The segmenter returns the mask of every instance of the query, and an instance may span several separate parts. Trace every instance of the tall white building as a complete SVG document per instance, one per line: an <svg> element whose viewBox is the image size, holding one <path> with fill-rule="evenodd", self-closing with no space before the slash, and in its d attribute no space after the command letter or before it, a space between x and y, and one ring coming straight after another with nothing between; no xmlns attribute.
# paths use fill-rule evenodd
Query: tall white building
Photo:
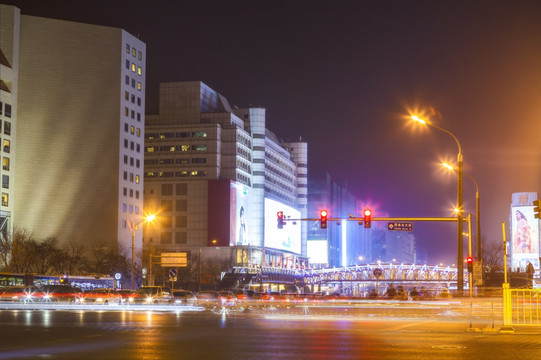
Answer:
<svg viewBox="0 0 541 360"><path fill-rule="evenodd" d="M242 109L231 106L227 99L201 82L161 83L159 115L147 115L145 149L145 211L160 213L160 220L145 229L145 240L157 251L202 251L204 257L230 259L238 266L270 265L291 268L302 266L306 256L306 224L292 219L306 218L307 188L307 142L281 142L266 126L265 108ZM284 211L286 223L283 229L277 229L277 211Z"/></svg>
<svg viewBox="0 0 541 360"><path fill-rule="evenodd" d="M11 234L14 215L14 182L16 166L15 158L16 154L17 104L19 60L20 18L20 12L18 8L11 6L0 5L0 137L1 147L0 151L2 164L0 169L1 193L0 216L0 237L9 238Z"/></svg>
<svg viewBox="0 0 541 360"><path fill-rule="evenodd" d="M130 224L140 221L143 214L143 181L146 44L122 29L23 15L13 6L1 6L2 31L0 37L3 58L1 71L2 83L11 83L10 91L0 91L4 110L2 117L5 136L6 104L11 104L12 148L16 141L15 150L9 152L9 172L3 170L2 175L10 175L9 188L2 188L8 206L1 208L12 212L13 225L29 230L39 239L53 236L64 242L74 241L89 246L118 246L129 253L132 243ZM135 247L140 251L142 247L142 230L136 230Z"/></svg>

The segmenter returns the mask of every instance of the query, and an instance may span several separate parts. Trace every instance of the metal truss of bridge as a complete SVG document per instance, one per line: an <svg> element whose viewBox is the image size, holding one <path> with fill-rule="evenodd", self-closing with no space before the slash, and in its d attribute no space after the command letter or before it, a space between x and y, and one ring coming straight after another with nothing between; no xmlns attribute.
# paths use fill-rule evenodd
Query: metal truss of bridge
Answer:
<svg viewBox="0 0 541 360"><path fill-rule="evenodd" d="M287 269L272 267L236 267L224 277L240 279L239 283L248 283L256 284L261 282L272 283L286 283L300 285L319 285L329 283L347 282L380 283L395 283L432 286L456 286L457 278L457 269L453 267L407 264L367 264L346 267L319 269ZM464 274L464 282L468 283L468 273Z"/></svg>

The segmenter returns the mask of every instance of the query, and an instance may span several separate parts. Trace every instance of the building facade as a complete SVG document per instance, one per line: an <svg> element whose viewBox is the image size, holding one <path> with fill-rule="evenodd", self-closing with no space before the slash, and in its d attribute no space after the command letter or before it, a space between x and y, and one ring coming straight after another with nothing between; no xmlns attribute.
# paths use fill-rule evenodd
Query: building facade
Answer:
<svg viewBox="0 0 541 360"><path fill-rule="evenodd" d="M1 76L11 82L11 96L2 91L4 130L6 117L6 104L11 102L11 125L17 124L15 150L10 152L9 171L10 179L6 200L14 225L32 232L39 239L55 236L61 242L76 242L87 246L118 247L129 255L133 245L130 224L137 223L143 214L143 182L146 45L122 29L23 15L14 7L2 6L2 32L0 36L3 56ZM142 232L139 228L135 233L135 248L140 253L142 246ZM5 22L4 17L13 18L12 22ZM13 30L4 33L5 25Z"/></svg>
<svg viewBox="0 0 541 360"><path fill-rule="evenodd" d="M3 241L7 241L11 237L14 214L14 182L16 166L16 140L17 118L17 105L19 61L20 23L21 18L19 9L12 6L0 5L0 141L2 145L0 150L2 165L0 169L1 192L0 217L0 235Z"/></svg>
<svg viewBox="0 0 541 360"><path fill-rule="evenodd" d="M306 224L299 219L306 217L307 187L307 144L303 142L281 142L266 126L265 108L239 108L231 106L226 98L201 82L160 83L159 115L147 115L145 149L145 211L159 213L158 220L151 226L145 226L145 240L154 253L182 251L193 253L201 252L204 258L229 259L232 265L249 267L266 266L278 266L290 268L301 266L306 254ZM287 221L283 229L277 229L277 211L283 211Z"/></svg>

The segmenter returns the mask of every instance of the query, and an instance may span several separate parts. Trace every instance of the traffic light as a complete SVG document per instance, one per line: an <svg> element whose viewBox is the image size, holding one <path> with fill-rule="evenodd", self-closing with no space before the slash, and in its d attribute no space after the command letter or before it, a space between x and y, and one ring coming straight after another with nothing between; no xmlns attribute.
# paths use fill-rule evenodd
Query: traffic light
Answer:
<svg viewBox="0 0 541 360"><path fill-rule="evenodd" d="M538 219L540 219L541 207L541 200L535 200L536 201L533 201L534 210L533 208L534 213L534 217Z"/></svg>
<svg viewBox="0 0 541 360"><path fill-rule="evenodd" d="M278 213L277 211L277 228L279 229L283 229L284 222L283 215L283 211L279 211Z"/></svg>
<svg viewBox="0 0 541 360"><path fill-rule="evenodd" d="M473 257L469 256L467 258L467 264L468 272L472 273L473 271Z"/></svg>
<svg viewBox="0 0 541 360"><path fill-rule="evenodd" d="M365 209L363 213L364 217L364 227L366 228L370 228L371 226L371 210L369 209Z"/></svg>
<svg viewBox="0 0 541 360"><path fill-rule="evenodd" d="M327 217L328 213L327 210L321 210L320 213L320 221L321 229L326 229L327 227Z"/></svg>

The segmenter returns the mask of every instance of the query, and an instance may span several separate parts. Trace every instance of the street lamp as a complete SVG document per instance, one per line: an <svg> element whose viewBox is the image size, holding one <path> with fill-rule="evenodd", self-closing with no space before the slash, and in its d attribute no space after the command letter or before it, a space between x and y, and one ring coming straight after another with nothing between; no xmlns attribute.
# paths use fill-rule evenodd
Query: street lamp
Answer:
<svg viewBox="0 0 541 360"><path fill-rule="evenodd" d="M480 197L478 184L474 178L470 175L466 173L463 174L470 179L474 183L476 190L476 226L477 248L477 259L479 262L482 261L482 241L481 237L480 216ZM453 171L456 169L451 165L445 162L441 164L449 170Z"/></svg>
<svg viewBox="0 0 541 360"><path fill-rule="evenodd" d="M460 296L462 296L464 286L463 271L464 267L463 260L463 238L462 234L463 230L463 219L462 215L463 207L463 196L462 192L463 188L463 157L460 143L455 135L449 131L434 124L415 115L411 115L411 119L419 123L433 127L450 135L454 139L458 146L457 165L457 210L458 208L457 217L457 272L458 270L457 279L457 291Z"/></svg>
<svg viewBox="0 0 541 360"><path fill-rule="evenodd" d="M145 222L151 222L155 220L156 216L153 214L149 214L141 219L137 222L134 224L130 219L130 228L132 235L132 257L131 278L131 282L132 282L131 286L132 290L135 290L135 231L138 225Z"/></svg>

